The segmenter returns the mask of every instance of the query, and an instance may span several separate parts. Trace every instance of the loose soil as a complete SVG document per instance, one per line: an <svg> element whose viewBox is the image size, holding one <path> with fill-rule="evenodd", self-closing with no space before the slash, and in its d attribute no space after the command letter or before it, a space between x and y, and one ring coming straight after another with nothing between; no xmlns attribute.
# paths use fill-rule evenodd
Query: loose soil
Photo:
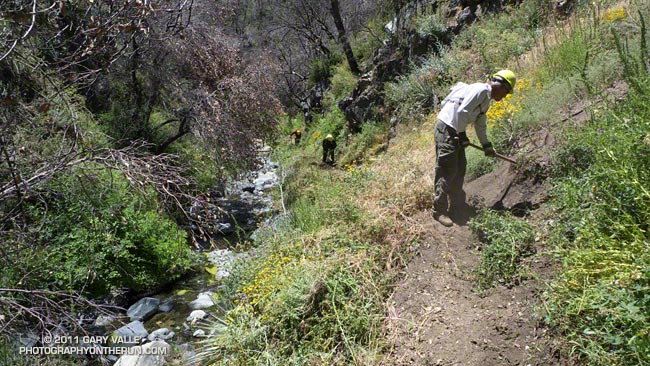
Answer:
<svg viewBox="0 0 650 366"><path fill-rule="evenodd" d="M536 255L527 259L526 267L530 268L530 274L517 285L512 287L502 286L488 290L479 296L475 288L474 271L480 260L478 244L466 223L480 206L511 210L515 214L528 213L543 223L542 213L533 211L544 204L547 188L542 175L548 161L547 144L541 146L530 148L533 159L527 163L535 165L536 169L516 169L508 163L503 163L492 173L465 184L468 201L474 204L456 218L454 227L447 228L431 218L431 212L420 212L416 218L426 230L425 238L412 260L401 273L399 282L389 300L386 326L392 351L385 365L479 365L483 366L502 365L564 365L557 355L555 343L540 323L537 310L540 305L539 292L544 280L553 272L551 262L544 254L544 248L538 246ZM548 142L552 137L538 136L540 140Z"/></svg>

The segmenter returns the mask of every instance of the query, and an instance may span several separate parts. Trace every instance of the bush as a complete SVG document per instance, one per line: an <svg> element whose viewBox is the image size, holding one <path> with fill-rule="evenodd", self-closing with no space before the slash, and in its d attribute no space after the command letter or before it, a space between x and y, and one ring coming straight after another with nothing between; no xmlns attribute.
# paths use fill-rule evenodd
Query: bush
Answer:
<svg viewBox="0 0 650 366"><path fill-rule="evenodd" d="M416 31L419 36L424 39L440 40L445 36L446 30L446 24L445 19L441 19L439 15L435 14L418 18L416 22Z"/></svg>
<svg viewBox="0 0 650 366"><path fill-rule="evenodd" d="M335 67L334 73L331 79L331 87L330 91L332 95L335 100L341 99L351 93L356 86L357 82L357 78L349 69L346 62Z"/></svg>
<svg viewBox="0 0 650 366"><path fill-rule="evenodd" d="M469 226L473 233L481 243L481 261L476 270L476 281L478 287L481 291L499 284L508 285L516 284L521 276L520 262L523 257L532 253L534 240L534 233L529 224L508 214L500 214L491 210L484 210L471 220Z"/></svg>
<svg viewBox="0 0 650 366"><path fill-rule="evenodd" d="M79 170L70 175L61 177L52 182L50 188L58 194L47 210L39 206L32 207L32 217L47 223L42 232L40 241L34 248L45 247L46 251L33 251L23 264L33 268L34 272L30 279L34 284L49 283L50 289L89 292L93 294L104 294L112 289L124 287L140 291L171 281L186 272L191 267L192 257L185 234L176 224L158 211L154 194L142 194L134 190L120 173L86 166L83 172Z"/></svg>
<svg viewBox="0 0 650 366"><path fill-rule="evenodd" d="M546 23L546 12L542 6L536 6L542 2L538 0L528 0L523 5L509 8L507 11L492 15L470 27L459 36L457 41L458 46L475 50L479 53L481 70L487 72L502 68L515 58L521 55L534 45L537 34L537 27ZM535 6L530 6L531 1Z"/></svg>
<svg viewBox="0 0 650 366"><path fill-rule="evenodd" d="M398 114L411 116L419 114L423 115L433 111L436 106L438 101L435 88L436 74L425 67L421 67L405 76L399 77L395 83L390 83L386 85L386 94L387 104L392 108L398 109Z"/></svg>
<svg viewBox="0 0 650 366"><path fill-rule="evenodd" d="M319 83L324 81L328 81L332 75L333 71L333 67L341 62L342 57L339 53L335 53L327 57L323 57L315 59L310 62L309 73L309 81L311 85L315 85Z"/></svg>
<svg viewBox="0 0 650 366"><path fill-rule="evenodd" d="M354 34L350 41L352 47L360 65L364 65L361 69L369 69L372 65L372 59L376 51L383 46L383 41L386 37L384 29L384 26L390 19L377 18L377 19L370 20L364 29Z"/></svg>

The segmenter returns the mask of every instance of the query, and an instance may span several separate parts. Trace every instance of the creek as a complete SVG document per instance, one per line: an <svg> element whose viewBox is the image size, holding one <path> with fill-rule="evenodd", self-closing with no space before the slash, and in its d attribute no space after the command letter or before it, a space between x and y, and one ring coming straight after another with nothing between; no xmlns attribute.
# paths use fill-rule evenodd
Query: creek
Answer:
<svg viewBox="0 0 650 366"><path fill-rule="evenodd" d="M194 242L199 252L207 257L208 265L202 270L174 283L161 292L140 299L129 306L125 317L107 319L97 318L95 324L106 328L126 340L131 339L138 341L126 346L132 346L136 343L147 343L153 347L165 347L172 352L165 358L141 358L139 362L133 356L105 357L106 361L117 366L158 366L174 364L194 364L190 361L200 347L199 342L209 336L205 330L205 322L216 317L223 318L228 305L224 303L215 303L212 294L218 291L234 263L248 258L251 254L241 250L240 242L253 233L261 221L271 216L273 202L271 191L279 184L276 172L278 165L269 159L270 149L264 149L260 155L261 167L238 180L229 182L222 194L209 194L196 200L191 214L195 217L205 216L187 228L194 236Z"/></svg>

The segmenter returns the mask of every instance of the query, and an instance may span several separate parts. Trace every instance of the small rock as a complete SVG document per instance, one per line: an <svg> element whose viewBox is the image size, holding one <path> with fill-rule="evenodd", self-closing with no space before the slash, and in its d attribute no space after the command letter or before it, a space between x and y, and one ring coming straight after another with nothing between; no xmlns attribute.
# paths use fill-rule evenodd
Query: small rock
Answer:
<svg viewBox="0 0 650 366"><path fill-rule="evenodd" d="M164 301L159 305L158 310L161 312L167 313L174 309L175 304L173 300L169 299L168 299Z"/></svg>
<svg viewBox="0 0 650 366"><path fill-rule="evenodd" d="M99 315L94 322L93 325L99 327L107 327L111 325L116 319L116 317L111 315Z"/></svg>
<svg viewBox="0 0 650 366"><path fill-rule="evenodd" d="M172 338L175 334L172 330L171 332L168 328L162 328L152 332L152 333L146 337L150 341L159 341L157 340L165 341Z"/></svg>
<svg viewBox="0 0 650 366"><path fill-rule="evenodd" d="M207 317L208 314L205 311L201 310L193 310L187 318L186 321L191 323L195 323L196 321L201 320Z"/></svg>
<svg viewBox="0 0 650 366"><path fill-rule="evenodd" d="M222 234L226 234L234 232L233 225L230 223L218 223L215 225L216 230Z"/></svg>
<svg viewBox="0 0 650 366"><path fill-rule="evenodd" d="M122 345L136 344L138 340L145 338L149 333L145 328L143 323L140 321L134 321L116 330L113 334L126 342L119 344Z"/></svg>
<svg viewBox="0 0 650 366"><path fill-rule="evenodd" d="M202 338L206 336L205 333L206 332L202 329L198 329L193 333L193 337L200 338Z"/></svg>
<svg viewBox="0 0 650 366"><path fill-rule="evenodd" d="M29 334L19 336L19 340L20 344L26 347L33 347L37 344L40 339L36 334L30 332Z"/></svg>

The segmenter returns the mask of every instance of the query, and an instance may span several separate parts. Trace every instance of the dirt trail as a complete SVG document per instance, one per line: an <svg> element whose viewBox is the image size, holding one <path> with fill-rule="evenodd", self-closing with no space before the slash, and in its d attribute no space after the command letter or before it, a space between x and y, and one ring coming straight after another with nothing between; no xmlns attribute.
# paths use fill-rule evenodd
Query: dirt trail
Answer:
<svg viewBox="0 0 650 366"><path fill-rule="evenodd" d="M424 241L401 275L402 279L397 285L388 302L388 314L387 327L393 348L386 365L478 365L482 366L503 365L560 365L551 352L552 345L544 330L538 328L539 320L534 318L534 307L539 303L536 292L540 285L539 280L527 280L513 288L499 287L488 290L483 297L478 296L473 289L473 270L479 262L479 254L469 228L465 223L446 228L431 218L430 212L422 212L415 218L424 226L427 233ZM503 163L494 172L464 185L468 198L480 201L487 207L495 206L509 208L521 206L537 207L544 201L546 188L544 184L531 179L520 181L509 164ZM533 257L530 264L532 270L542 278L549 272L549 264L541 257Z"/></svg>

